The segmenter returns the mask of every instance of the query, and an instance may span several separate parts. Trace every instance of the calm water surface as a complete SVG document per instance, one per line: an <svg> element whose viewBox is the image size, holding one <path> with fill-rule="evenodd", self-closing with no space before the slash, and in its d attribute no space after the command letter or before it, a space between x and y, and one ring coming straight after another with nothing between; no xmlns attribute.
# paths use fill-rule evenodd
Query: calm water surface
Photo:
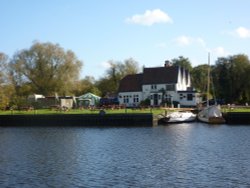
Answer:
<svg viewBox="0 0 250 188"><path fill-rule="evenodd" d="M0 127L0 187L114 187L250 187L250 126L229 126L225 125L215 126L209 126L205 124L197 123L191 124L183 124L167 126L160 126L152 128L95 128L73 127L24 127L20 128L14 127Z"/></svg>

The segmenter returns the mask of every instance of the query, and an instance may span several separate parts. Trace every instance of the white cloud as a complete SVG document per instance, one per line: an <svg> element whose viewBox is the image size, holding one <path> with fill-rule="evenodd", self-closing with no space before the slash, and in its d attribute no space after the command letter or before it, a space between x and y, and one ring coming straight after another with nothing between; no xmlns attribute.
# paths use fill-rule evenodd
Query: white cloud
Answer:
<svg viewBox="0 0 250 188"><path fill-rule="evenodd" d="M202 38L198 37L191 37L183 35L184 36L177 37L175 40L176 44L180 46L188 46L192 44L196 44L200 45L204 48L206 48L206 44L204 40Z"/></svg>
<svg viewBox="0 0 250 188"><path fill-rule="evenodd" d="M187 46L191 44L192 38L187 36L181 36L177 38L175 39L177 40L175 40L177 44L177 45L182 46Z"/></svg>
<svg viewBox="0 0 250 188"><path fill-rule="evenodd" d="M250 38L250 29L244 28L245 27L240 27L236 29L234 33L236 33L237 36L241 38Z"/></svg>
<svg viewBox="0 0 250 188"><path fill-rule="evenodd" d="M103 68L107 69L111 67L109 61L104 61L102 62L101 62L100 66Z"/></svg>
<svg viewBox="0 0 250 188"><path fill-rule="evenodd" d="M153 10L146 10L144 14L138 14L134 15L131 17L126 19L126 22L129 23L137 24L141 25L150 26L157 23L172 23L173 21L168 15L168 14L164 12L159 9L155 9Z"/></svg>
<svg viewBox="0 0 250 188"><path fill-rule="evenodd" d="M215 48L211 51L215 54L215 55L219 57L223 57L229 55L229 51L228 53L223 47L220 46Z"/></svg>

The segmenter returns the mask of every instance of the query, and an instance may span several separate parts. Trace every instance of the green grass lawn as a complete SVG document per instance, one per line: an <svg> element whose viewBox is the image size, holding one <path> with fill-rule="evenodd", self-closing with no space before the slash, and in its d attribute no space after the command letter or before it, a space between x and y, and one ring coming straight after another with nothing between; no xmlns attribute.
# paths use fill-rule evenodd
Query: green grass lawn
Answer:
<svg viewBox="0 0 250 188"><path fill-rule="evenodd" d="M222 112L250 112L250 107L237 107L235 108L222 108Z"/></svg>
<svg viewBox="0 0 250 188"><path fill-rule="evenodd" d="M29 115L44 114L48 115L49 114L99 114L99 112L100 110L78 109L72 109L68 111L62 111L47 109L39 109L37 110L33 110L25 111L17 110L9 111L11 110L5 111L0 111L0 115ZM141 113L152 113L155 115L157 115L165 112L165 110L158 108L148 108L144 109L114 109L116 110L109 109L105 109L106 114L119 114L126 113L124 114L132 113L130 114Z"/></svg>

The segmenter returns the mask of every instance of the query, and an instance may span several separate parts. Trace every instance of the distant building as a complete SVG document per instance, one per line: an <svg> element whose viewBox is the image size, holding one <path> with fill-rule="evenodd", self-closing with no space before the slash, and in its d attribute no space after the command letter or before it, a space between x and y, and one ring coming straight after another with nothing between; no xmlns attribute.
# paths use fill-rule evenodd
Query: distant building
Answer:
<svg viewBox="0 0 250 188"><path fill-rule="evenodd" d="M60 96L60 97L56 95L57 96L45 96L37 94L33 94L28 96L28 102L35 106L37 108L51 108L51 106L65 107L69 109L73 108L75 104L75 98L70 96Z"/></svg>
<svg viewBox="0 0 250 188"><path fill-rule="evenodd" d="M81 96L77 97L78 105L78 107L91 107L99 105L100 99L102 97L100 97L89 92L90 93L87 93Z"/></svg>
<svg viewBox="0 0 250 188"><path fill-rule="evenodd" d="M31 102L35 102L39 99L44 98L46 97L40 94L32 94L28 96L28 101Z"/></svg>
<svg viewBox="0 0 250 188"><path fill-rule="evenodd" d="M196 106L200 102L200 98L198 93L191 87L191 80L190 73L182 67L176 66L172 66L167 60L164 67L144 68L142 73L138 74L130 75L125 76L120 82L119 89L118 93L119 103L127 106L128 107L138 106L141 102L147 99L150 100L150 106L157 106L162 105L166 103L171 104L178 104L181 106Z"/></svg>

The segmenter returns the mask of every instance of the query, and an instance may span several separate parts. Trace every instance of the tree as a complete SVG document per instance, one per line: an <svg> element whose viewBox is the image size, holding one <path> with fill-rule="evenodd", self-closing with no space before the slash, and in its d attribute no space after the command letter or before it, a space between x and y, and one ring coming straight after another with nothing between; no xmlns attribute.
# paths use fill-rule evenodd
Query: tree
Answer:
<svg viewBox="0 0 250 188"><path fill-rule="evenodd" d="M0 85L6 82L7 76L7 70L8 56L5 54L0 52Z"/></svg>
<svg viewBox="0 0 250 188"><path fill-rule="evenodd" d="M13 95L14 91L12 85L10 83L9 78L8 65L9 59L7 55L3 53L0 53L0 109L4 109L5 108L9 105L11 98Z"/></svg>
<svg viewBox="0 0 250 188"><path fill-rule="evenodd" d="M39 93L45 95L52 95L56 92L62 95L70 94L73 86L76 80L78 80L79 75L82 65L82 61L78 60L75 54L71 50L66 51L57 44L47 43L42 43L36 42L29 48L16 53L11 61L12 75L13 80L16 86L20 86L24 83L30 83L33 93Z"/></svg>
<svg viewBox="0 0 250 188"><path fill-rule="evenodd" d="M175 66L180 66L184 68L190 72L192 71L192 66L188 58L184 58L183 56L179 56L178 58L175 58L171 60L171 61L174 67Z"/></svg>
<svg viewBox="0 0 250 188"><path fill-rule="evenodd" d="M103 96L104 96L109 93L116 93L118 90L119 84L121 79L127 75L131 74L135 74L138 73L139 69L138 62L131 58L124 60L124 62L115 61L111 60L108 62L110 66L110 67L107 71L106 75L97 82L97 85L100 90L101 91Z"/></svg>
<svg viewBox="0 0 250 188"><path fill-rule="evenodd" d="M96 84L98 89L101 91L101 96L103 97L112 93L115 93L117 88L116 87L112 82L110 82L111 80L110 79L106 77L103 77L99 79Z"/></svg>
<svg viewBox="0 0 250 188"><path fill-rule="evenodd" d="M203 93L206 93L207 82L208 72L208 65L206 64L202 64L204 65L199 65L193 68L191 74L191 78L192 86L198 90L199 91Z"/></svg>
<svg viewBox="0 0 250 188"><path fill-rule="evenodd" d="M218 97L225 99L228 103L231 99L230 93L232 93L232 87L230 79L231 79L230 70L230 66L231 66L228 60L228 58L222 57L216 61L216 63L215 67L211 73L212 73L217 94L218 94Z"/></svg>
<svg viewBox="0 0 250 188"><path fill-rule="evenodd" d="M90 92L96 95L100 96L101 94L101 93L98 88L97 88L95 84L95 80L94 77L88 76L85 77L85 78L78 81L75 81L77 82L73 85L75 86L73 91L74 95L79 96L84 94Z"/></svg>
<svg viewBox="0 0 250 188"><path fill-rule="evenodd" d="M231 56L230 56L226 58L220 58L216 61L216 65L214 71L212 72L214 76L216 79L216 88L219 92L219 96L227 100L226 101L226 102L233 103L243 103L249 101L250 101L250 91L249 89L250 85L248 81L249 80L249 76L250 62L247 56L242 54Z"/></svg>

